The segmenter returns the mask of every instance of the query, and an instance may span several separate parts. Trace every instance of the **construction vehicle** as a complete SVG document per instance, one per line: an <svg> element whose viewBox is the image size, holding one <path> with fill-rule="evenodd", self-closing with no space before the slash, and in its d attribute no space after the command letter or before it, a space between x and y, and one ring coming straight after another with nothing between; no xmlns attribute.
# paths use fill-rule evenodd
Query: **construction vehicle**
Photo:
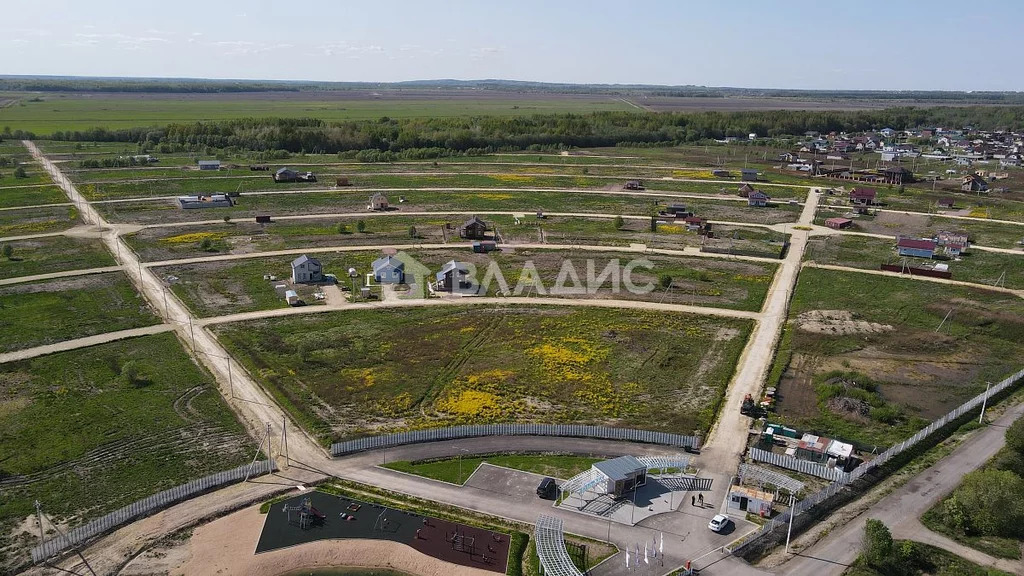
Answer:
<svg viewBox="0 0 1024 576"><path fill-rule="evenodd" d="M754 416L754 412L756 411L756 405L751 395L750 394L746 394L743 400L740 412L744 415L750 416Z"/></svg>

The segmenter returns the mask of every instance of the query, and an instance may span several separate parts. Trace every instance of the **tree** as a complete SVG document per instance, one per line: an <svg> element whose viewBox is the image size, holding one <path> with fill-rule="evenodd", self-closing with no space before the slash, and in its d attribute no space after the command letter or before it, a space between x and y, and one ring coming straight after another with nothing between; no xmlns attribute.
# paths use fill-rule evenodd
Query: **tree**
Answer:
<svg viewBox="0 0 1024 576"><path fill-rule="evenodd" d="M943 504L943 516L947 524L969 535L1014 537L1024 533L1024 479L1007 470L986 469L972 472L966 475L961 484Z"/></svg>
<svg viewBox="0 0 1024 576"><path fill-rule="evenodd" d="M890 531L884 523L876 519L867 519L865 527L865 532L862 544L862 556L869 566L876 568L881 568L887 566L889 559L893 556L894 544Z"/></svg>
<svg viewBox="0 0 1024 576"><path fill-rule="evenodd" d="M1019 418L1007 428L1005 435L1006 443L1007 447L1019 453L1024 454L1024 418Z"/></svg>
<svg viewBox="0 0 1024 576"><path fill-rule="evenodd" d="M9 260L13 258L12 257L14 252L14 247L10 244L4 244L2 248L2 252L3 256Z"/></svg>
<svg viewBox="0 0 1024 576"><path fill-rule="evenodd" d="M336 232L339 234L348 234L349 232L346 225L343 223L339 222L336 227Z"/></svg>
<svg viewBox="0 0 1024 576"><path fill-rule="evenodd" d="M122 365L120 375L125 384L132 385L136 385L139 383L140 375L140 370L137 362L133 360L129 360Z"/></svg>
<svg viewBox="0 0 1024 576"><path fill-rule="evenodd" d="M624 224L625 224L624 219L620 216L616 216L614 219L613 224L615 229L618 230L622 228L623 228Z"/></svg>
<svg viewBox="0 0 1024 576"><path fill-rule="evenodd" d="M210 238L203 238L199 244L200 249L204 251L208 252L212 250L213 244Z"/></svg>
<svg viewBox="0 0 1024 576"><path fill-rule="evenodd" d="M408 230L408 234L410 238L417 238L417 229L413 226L409 226Z"/></svg>
<svg viewBox="0 0 1024 576"><path fill-rule="evenodd" d="M27 174L23 166L17 166L13 172L13 176L20 179L27 178Z"/></svg>
<svg viewBox="0 0 1024 576"><path fill-rule="evenodd" d="M653 215L650 220L650 230L652 233L657 232L658 226L656 218Z"/></svg>
<svg viewBox="0 0 1024 576"><path fill-rule="evenodd" d="M365 232L366 228L366 224L363 220L359 220L356 225L357 231L361 233Z"/></svg>
<svg viewBox="0 0 1024 576"><path fill-rule="evenodd" d="M231 216L229 215L224 215L223 220L225 223L229 223L231 219Z"/></svg>
<svg viewBox="0 0 1024 576"><path fill-rule="evenodd" d="M672 285L673 280L672 276L667 274L659 275L659 282L660 286L667 289Z"/></svg>

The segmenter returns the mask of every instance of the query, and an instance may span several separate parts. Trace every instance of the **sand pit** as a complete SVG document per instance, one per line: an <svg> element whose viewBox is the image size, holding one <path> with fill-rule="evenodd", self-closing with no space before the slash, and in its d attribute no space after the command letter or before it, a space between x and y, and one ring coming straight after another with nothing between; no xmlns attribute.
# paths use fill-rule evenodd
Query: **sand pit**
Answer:
<svg viewBox="0 0 1024 576"><path fill-rule="evenodd" d="M254 506L229 515L197 528L188 540L169 548L158 548L139 556L120 572L123 576L148 574L193 575L217 574L221 576L238 575L263 576L276 576L300 570L344 567L384 568L421 576L494 576L494 572L453 564L425 555L401 543L379 540L324 540L258 554L254 553L266 517Z"/></svg>
<svg viewBox="0 0 1024 576"><path fill-rule="evenodd" d="M840 335L859 334L870 334L887 332L895 329L890 325L858 320L854 320L851 312L843 310L813 310L799 314L797 318L797 327L805 332Z"/></svg>

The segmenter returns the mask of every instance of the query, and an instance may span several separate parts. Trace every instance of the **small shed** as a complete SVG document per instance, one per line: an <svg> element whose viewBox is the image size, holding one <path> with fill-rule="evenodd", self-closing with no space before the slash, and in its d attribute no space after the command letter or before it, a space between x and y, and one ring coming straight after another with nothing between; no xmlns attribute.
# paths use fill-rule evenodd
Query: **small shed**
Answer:
<svg viewBox="0 0 1024 576"><path fill-rule="evenodd" d="M616 498L634 490L638 487L646 484L647 467L634 456L628 455L599 462L592 465L592 469L605 479L606 492Z"/></svg>
<svg viewBox="0 0 1024 576"><path fill-rule="evenodd" d="M479 241L473 243L472 248L474 253L486 253L497 250L497 243L493 241Z"/></svg>
<svg viewBox="0 0 1024 576"><path fill-rule="evenodd" d="M666 206L666 212L673 215L677 216L681 216L685 217L688 213L686 205L682 204L674 203Z"/></svg>
<svg viewBox="0 0 1024 576"><path fill-rule="evenodd" d="M944 198L940 198L937 202L937 206L940 208L954 208L955 203L955 199L950 197L946 197Z"/></svg>
<svg viewBox="0 0 1024 576"><path fill-rule="evenodd" d="M741 181L758 181L758 173L756 169L743 168L741 171Z"/></svg>
<svg viewBox="0 0 1024 576"><path fill-rule="evenodd" d="M199 170L219 170L221 166L220 160L198 160L198 166Z"/></svg>
<svg viewBox="0 0 1024 576"><path fill-rule="evenodd" d="M274 175L274 182L295 182L298 178L298 172L297 172L286 167L284 167L277 170Z"/></svg>
<svg viewBox="0 0 1024 576"><path fill-rule="evenodd" d="M826 452L828 447L831 442L831 439L807 433L806 432L796 446L796 458L818 462L822 462L826 460Z"/></svg>
<svg viewBox="0 0 1024 576"><path fill-rule="evenodd" d="M711 171L712 176L717 177L726 178L730 178L732 177L731 173L727 170L715 169Z"/></svg>
<svg viewBox="0 0 1024 576"><path fill-rule="evenodd" d="M825 224L827 227L839 230L851 227L853 225L853 221L851 219L839 217L833 217L825 220Z"/></svg>
<svg viewBox="0 0 1024 576"><path fill-rule="evenodd" d="M384 211L389 209L389 203L387 197L381 193L374 193L369 199L369 203L367 207L369 210Z"/></svg>
<svg viewBox="0 0 1024 576"><path fill-rule="evenodd" d="M753 514L764 517L771 516L774 495L768 492L749 487L741 486L732 486L729 493L728 508L732 510L736 510Z"/></svg>
<svg viewBox="0 0 1024 576"><path fill-rule="evenodd" d="M624 185L624 189L629 190L643 190L645 189L642 181L638 180L628 180Z"/></svg>
<svg viewBox="0 0 1024 576"><path fill-rule="evenodd" d="M460 237L466 239L485 239L488 226L484 221L475 216L474 216L459 226L458 231Z"/></svg>
<svg viewBox="0 0 1024 576"><path fill-rule="evenodd" d="M400 284L404 282L404 262L392 255L388 254L383 256L372 263L373 276L375 281L382 284Z"/></svg>
<svg viewBox="0 0 1024 576"><path fill-rule="evenodd" d="M297 306L301 301L296 291L288 289L285 293L285 298L288 305L293 306Z"/></svg>
<svg viewBox="0 0 1024 576"><path fill-rule="evenodd" d="M704 223L704 219L694 216L689 216L684 219L685 225L688 231L700 231L703 227Z"/></svg>
<svg viewBox="0 0 1024 576"><path fill-rule="evenodd" d="M291 262L292 274L292 281L295 283L314 283L323 281L322 265L319 260L315 259L303 254Z"/></svg>

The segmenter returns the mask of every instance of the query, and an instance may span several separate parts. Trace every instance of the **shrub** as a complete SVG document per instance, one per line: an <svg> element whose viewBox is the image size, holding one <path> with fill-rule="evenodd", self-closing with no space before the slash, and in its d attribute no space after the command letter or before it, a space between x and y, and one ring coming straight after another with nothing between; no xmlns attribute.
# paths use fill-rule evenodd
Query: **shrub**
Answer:
<svg viewBox="0 0 1024 576"><path fill-rule="evenodd" d="M203 238L198 245L200 249L207 252L212 250L213 244L210 238Z"/></svg>
<svg viewBox="0 0 1024 576"><path fill-rule="evenodd" d="M348 234L349 232L346 225L343 223L339 222L336 227L336 232L339 234Z"/></svg>
<svg viewBox="0 0 1024 576"><path fill-rule="evenodd" d="M943 508L944 522L968 535L1015 537L1024 533L1024 479L1009 471L988 469L972 472L966 475L962 483L944 503Z"/></svg>
<svg viewBox="0 0 1024 576"><path fill-rule="evenodd" d="M614 219L613 224L615 229L618 230L624 227L624 219L620 216L616 216Z"/></svg>
<svg viewBox="0 0 1024 576"><path fill-rule="evenodd" d="M20 179L27 178L27 174L25 170L22 166L17 166L13 172L13 176Z"/></svg>
<svg viewBox="0 0 1024 576"><path fill-rule="evenodd" d="M11 259L14 252L14 247L10 244L4 244L2 248L2 254L4 258Z"/></svg>
<svg viewBox="0 0 1024 576"><path fill-rule="evenodd" d="M1008 427L1005 434L1006 444L1009 448L1018 453L1024 454L1024 418L1018 418L1015 422Z"/></svg>
<svg viewBox="0 0 1024 576"><path fill-rule="evenodd" d="M137 385L140 380L140 370L138 364L133 360L129 360L122 365L120 372L120 376L126 385Z"/></svg>
<svg viewBox="0 0 1024 576"><path fill-rule="evenodd" d="M361 220L358 220L356 226L357 231L361 233L365 232L366 228L366 226L365 221Z"/></svg>

